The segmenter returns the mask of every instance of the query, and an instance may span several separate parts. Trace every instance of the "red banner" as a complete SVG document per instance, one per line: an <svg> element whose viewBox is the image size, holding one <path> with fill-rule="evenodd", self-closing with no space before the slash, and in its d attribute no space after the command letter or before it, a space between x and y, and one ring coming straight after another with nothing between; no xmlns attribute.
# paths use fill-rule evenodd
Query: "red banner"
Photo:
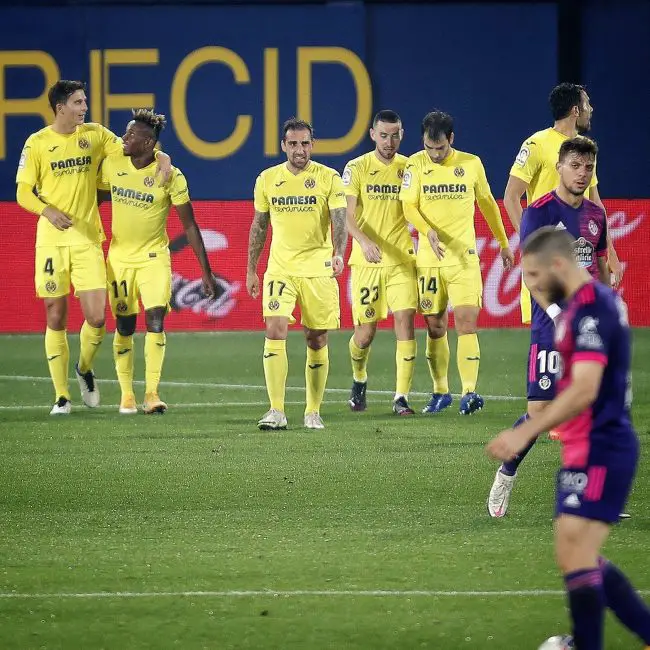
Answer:
<svg viewBox="0 0 650 650"><path fill-rule="evenodd" d="M202 297L199 266L184 236L181 224L173 211L169 220L173 275L172 310L165 323L168 330L230 330L263 328L260 299L254 300L247 295L245 281L248 235L253 210L250 202L196 201L194 205L198 224L201 228L213 270L218 279L221 292L217 300L212 302ZM34 247L36 219L12 203L0 203L0 266L3 275L0 292L3 308L0 312L0 332L42 332L45 325L43 305L34 295ZM626 266L622 292L628 305L631 323L636 326L650 326L650 305L644 288L647 253L650 248L650 200L605 200L609 216L610 230L620 258ZM521 326L519 305L520 268L505 272L501 265L498 246L479 213L476 221L478 244L484 281L484 304L479 325L484 328ZM348 268L340 279L342 325L350 328L349 273ZM78 330L82 322L78 301L72 299L69 322L71 332ZM102 217L110 235L110 204L103 206ZM510 239L513 249L518 248L518 236L513 234ZM266 261L266 250L259 267L261 277ZM112 318L109 313L107 321L112 330ZM390 319L383 326L390 326Z"/></svg>

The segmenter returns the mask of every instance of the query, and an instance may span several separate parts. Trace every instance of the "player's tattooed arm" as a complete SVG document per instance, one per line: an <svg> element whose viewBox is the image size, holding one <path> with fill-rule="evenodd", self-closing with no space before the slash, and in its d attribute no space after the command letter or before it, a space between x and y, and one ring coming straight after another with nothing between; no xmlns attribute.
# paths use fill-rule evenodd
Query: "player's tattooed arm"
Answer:
<svg viewBox="0 0 650 650"><path fill-rule="evenodd" d="M249 234L247 273L246 283L248 292L254 299L259 295L259 279L257 275L257 267L260 256L265 244L270 220L270 212L255 211Z"/></svg>
<svg viewBox="0 0 650 650"><path fill-rule="evenodd" d="M332 209L330 213L331 223L332 221L334 255L332 266L334 276L338 276L343 270L343 257L347 244L348 233L347 228L347 211L345 207Z"/></svg>

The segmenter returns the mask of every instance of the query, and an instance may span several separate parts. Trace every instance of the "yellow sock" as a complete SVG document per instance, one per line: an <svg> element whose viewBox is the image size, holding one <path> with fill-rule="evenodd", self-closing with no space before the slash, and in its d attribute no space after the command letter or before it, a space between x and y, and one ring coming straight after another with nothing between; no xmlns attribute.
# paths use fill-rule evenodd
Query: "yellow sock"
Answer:
<svg viewBox="0 0 650 650"><path fill-rule="evenodd" d="M160 380L166 347L166 336L164 332L159 333L147 332L145 336L145 394L153 393L157 393Z"/></svg>
<svg viewBox="0 0 650 650"><path fill-rule="evenodd" d="M129 394L133 394L134 356L133 336L124 336L116 331L114 335L113 344L113 353L115 364L116 372L122 395Z"/></svg>
<svg viewBox="0 0 650 650"><path fill-rule="evenodd" d="M457 363L462 385L462 394L475 391L478 377L480 358L480 349L477 334L473 334L459 335L457 347Z"/></svg>
<svg viewBox="0 0 650 650"><path fill-rule="evenodd" d="M273 340L265 338L263 362L266 386L271 408L279 411L284 412L285 408L285 396L286 382L288 370L288 362L286 348L286 340Z"/></svg>
<svg viewBox="0 0 650 650"><path fill-rule="evenodd" d="M415 368L415 362L417 350L417 344L415 340L410 340L406 341L397 341L396 348L396 398L401 396L407 397L410 391Z"/></svg>
<svg viewBox="0 0 650 650"><path fill-rule="evenodd" d="M67 338L67 334L65 330L53 330L46 327L45 340L45 349L50 373L54 387L56 401L60 396L70 400L68 380L69 350Z"/></svg>
<svg viewBox="0 0 650 650"><path fill-rule="evenodd" d="M442 337L437 339L432 339L427 335L426 357L430 373L433 383L433 392L445 394L449 393L448 380L448 369L450 357L450 353L447 334Z"/></svg>
<svg viewBox="0 0 650 650"><path fill-rule="evenodd" d="M84 320L80 333L80 353L78 367L81 374L93 369L93 361L105 334L105 326L98 328L92 327Z"/></svg>
<svg viewBox="0 0 650 650"><path fill-rule="evenodd" d="M329 363L328 347L327 345L317 351L307 347L307 356L305 372L306 384L306 403L305 414L314 412L318 413L323 399L328 375Z"/></svg>
<svg viewBox="0 0 650 650"><path fill-rule="evenodd" d="M370 346L363 349L357 346L353 335L349 342L349 350L353 373L353 380L357 382L367 383L367 366L370 350Z"/></svg>

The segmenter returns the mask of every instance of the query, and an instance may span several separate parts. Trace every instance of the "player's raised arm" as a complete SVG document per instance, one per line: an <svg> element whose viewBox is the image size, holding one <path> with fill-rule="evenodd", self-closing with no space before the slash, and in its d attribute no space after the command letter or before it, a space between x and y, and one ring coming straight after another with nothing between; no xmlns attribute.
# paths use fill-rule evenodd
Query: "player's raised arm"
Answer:
<svg viewBox="0 0 650 650"><path fill-rule="evenodd" d="M345 167L342 178L342 182L345 188L347 206L346 219L347 228L350 234L359 244L366 260L371 263L377 263L381 261L381 250L370 238L365 235L359 227L356 218L356 211L359 193L358 171L357 166L352 164Z"/></svg>
<svg viewBox="0 0 650 650"><path fill-rule="evenodd" d="M183 204L175 206L184 229L190 245L201 267L202 275L203 290L209 298L214 299L217 297L218 290L216 282L211 269L204 243L201 233L194 216L193 207L191 201Z"/></svg>
<svg viewBox="0 0 650 650"><path fill-rule="evenodd" d="M500 246L501 252L501 256L504 268L509 269L514 265L514 256L509 247L509 242L507 237L498 205L492 194L489 186L484 168L480 160L477 160L478 169L477 178L475 186L475 195L479 208L491 231Z"/></svg>

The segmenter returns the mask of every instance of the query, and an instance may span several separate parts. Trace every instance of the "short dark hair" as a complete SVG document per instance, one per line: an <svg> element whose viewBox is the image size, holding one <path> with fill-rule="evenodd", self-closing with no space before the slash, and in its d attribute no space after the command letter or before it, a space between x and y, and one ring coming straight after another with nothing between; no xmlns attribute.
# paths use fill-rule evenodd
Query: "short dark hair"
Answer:
<svg viewBox="0 0 650 650"><path fill-rule="evenodd" d="M424 118L422 122L422 134L427 136L433 141L437 141L444 135L450 140L454 125L452 116L440 110L435 110L428 113Z"/></svg>
<svg viewBox="0 0 650 650"><path fill-rule="evenodd" d="M572 83L561 83L552 90L549 96L549 103L554 121L567 117L574 106L580 107L582 103L582 95L586 90L584 86Z"/></svg>
<svg viewBox="0 0 650 650"><path fill-rule="evenodd" d="M578 136L564 141L561 146L559 152L559 162L563 161L569 154L573 153L590 156L596 158L598 151L598 147L595 141L584 136Z"/></svg>
<svg viewBox="0 0 650 650"><path fill-rule="evenodd" d="M373 128L376 128L377 123L381 121L382 122L393 124L397 123L401 123L401 119L399 115L394 111L390 110L381 110L374 116L372 124Z"/></svg>
<svg viewBox="0 0 650 650"><path fill-rule="evenodd" d="M310 134L311 138L313 138L313 128L311 124L305 120L301 120L295 117L292 117L285 121L282 128L283 136L283 140L286 140L286 135L289 130L308 130Z"/></svg>
<svg viewBox="0 0 650 650"><path fill-rule="evenodd" d="M522 249L522 257L535 254L547 257L553 254L558 254L562 256L575 261L574 244L574 240L566 230L558 230L553 226L545 226L535 231L524 241Z"/></svg>
<svg viewBox="0 0 650 650"><path fill-rule="evenodd" d="M166 120L165 115L156 113L151 109L141 108L139 109L132 109L133 120L137 122L142 123L150 127L153 132L155 140L158 140L160 134L166 125Z"/></svg>
<svg viewBox="0 0 650 650"><path fill-rule="evenodd" d="M70 96L79 90L86 91L86 85L83 81L59 80L49 89L48 94L49 103L56 116L56 106L59 104L65 104Z"/></svg>

